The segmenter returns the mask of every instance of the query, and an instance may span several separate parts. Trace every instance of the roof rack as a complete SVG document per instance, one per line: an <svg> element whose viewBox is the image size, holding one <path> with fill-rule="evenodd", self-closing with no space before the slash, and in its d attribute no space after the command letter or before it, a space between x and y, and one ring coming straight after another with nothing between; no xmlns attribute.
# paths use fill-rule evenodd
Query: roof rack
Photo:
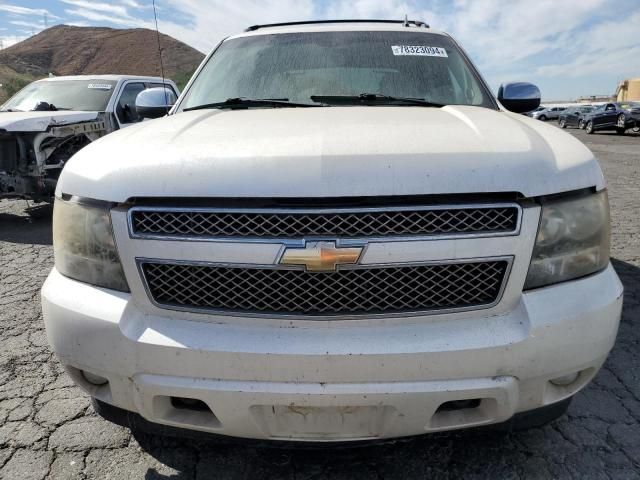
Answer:
<svg viewBox="0 0 640 480"><path fill-rule="evenodd" d="M346 20L326 20L308 21L290 22L258 25L251 26L245 29L245 32L255 31L264 28L301 25L327 24L340 23L377 23L400 24L407 26L411 25L419 27L430 28L428 24L422 21L404 19L406 20L391 20L369 19L348 19Z"/></svg>

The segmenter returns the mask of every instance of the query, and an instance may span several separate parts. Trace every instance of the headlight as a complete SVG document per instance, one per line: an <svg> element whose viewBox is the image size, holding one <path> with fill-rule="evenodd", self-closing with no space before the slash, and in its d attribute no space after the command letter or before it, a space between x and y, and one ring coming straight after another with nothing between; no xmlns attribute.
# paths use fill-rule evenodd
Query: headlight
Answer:
<svg viewBox="0 0 640 480"><path fill-rule="evenodd" d="M57 199L54 204L53 225L53 239L55 262L56 269L62 274L71 278L94 285L111 289L128 292L129 290L115 245L113 236L109 209L100 205L97 201L95 205Z"/></svg>
<svg viewBox="0 0 640 480"><path fill-rule="evenodd" d="M531 262L524 288L528 289L535 288L581 277L604 269L609 264L610 234L609 206L606 191L568 199L555 200L543 202L541 218Z"/></svg>

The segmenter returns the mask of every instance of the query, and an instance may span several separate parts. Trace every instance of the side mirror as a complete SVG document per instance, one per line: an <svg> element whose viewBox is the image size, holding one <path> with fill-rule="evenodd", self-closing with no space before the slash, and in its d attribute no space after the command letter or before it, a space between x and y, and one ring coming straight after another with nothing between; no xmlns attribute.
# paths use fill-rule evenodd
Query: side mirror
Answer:
<svg viewBox="0 0 640 480"><path fill-rule="evenodd" d="M136 110L140 118L147 118L152 119L161 117L166 115L170 109L175 103L177 99L175 94L169 87L155 87L144 90L137 95L135 103Z"/></svg>
<svg viewBox="0 0 640 480"><path fill-rule="evenodd" d="M501 85L498 92L498 99L503 106L508 110L517 113L521 113L528 112L535 109L540 105L541 97L541 93L537 86L526 82L515 82L511 83L506 83Z"/></svg>

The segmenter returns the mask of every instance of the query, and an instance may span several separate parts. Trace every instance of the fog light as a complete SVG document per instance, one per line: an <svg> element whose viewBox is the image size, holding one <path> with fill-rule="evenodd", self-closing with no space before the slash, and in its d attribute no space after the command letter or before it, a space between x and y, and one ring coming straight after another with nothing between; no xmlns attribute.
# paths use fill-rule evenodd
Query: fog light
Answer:
<svg viewBox="0 0 640 480"><path fill-rule="evenodd" d="M86 371L82 371L82 374L86 381L94 385L99 386L106 384L109 381L105 378L100 376Z"/></svg>
<svg viewBox="0 0 640 480"><path fill-rule="evenodd" d="M555 378L550 380L551 383L557 386L567 386L571 384L575 381L576 381L579 375L579 371L574 373Z"/></svg>

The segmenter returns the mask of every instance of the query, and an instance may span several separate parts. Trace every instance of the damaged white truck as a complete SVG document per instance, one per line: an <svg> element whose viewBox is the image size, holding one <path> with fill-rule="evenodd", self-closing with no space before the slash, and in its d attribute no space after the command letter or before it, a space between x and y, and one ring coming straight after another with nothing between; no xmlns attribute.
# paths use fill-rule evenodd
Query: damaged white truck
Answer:
<svg viewBox="0 0 640 480"><path fill-rule="evenodd" d="M39 201L51 201L58 178L66 162L80 149L104 135L142 120L135 107L136 96L144 90L165 86L168 103L173 104L178 95L178 89L174 82L158 77L148 77L125 75L95 75L91 76L69 76L53 77L33 82L21 90L0 107L0 198L24 198Z"/></svg>

